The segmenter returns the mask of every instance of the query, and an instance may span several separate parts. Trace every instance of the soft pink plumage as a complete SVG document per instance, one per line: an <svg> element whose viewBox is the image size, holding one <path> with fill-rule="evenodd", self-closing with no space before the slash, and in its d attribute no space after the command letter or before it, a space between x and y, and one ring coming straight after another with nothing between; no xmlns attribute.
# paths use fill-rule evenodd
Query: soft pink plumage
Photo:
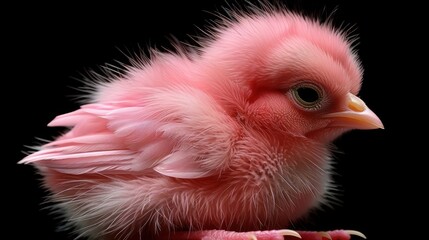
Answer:
<svg viewBox="0 0 429 240"><path fill-rule="evenodd" d="M70 131L21 161L35 165L43 175L46 187L53 193L52 198L80 235L105 239L136 239L160 235L165 236L174 232L219 229L235 231L252 231L284 228L322 202L332 185L329 178L330 160L329 143L345 131L356 128L363 129L382 128L381 122L356 95L360 88L362 73L358 60L345 36L331 27L289 12L269 10L258 11L250 16L239 14L214 31L214 38L208 40L196 51L179 50L180 54L157 53L150 61L127 68L127 73L108 82L100 82L92 97L93 101L76 111L56 117L49 125L71 127ZM302 101L304 97L317 98L315 102ZM194 237L203 236L206 232L196 232ZM211 236L218 236L222 231L215 231Z"/></svg>

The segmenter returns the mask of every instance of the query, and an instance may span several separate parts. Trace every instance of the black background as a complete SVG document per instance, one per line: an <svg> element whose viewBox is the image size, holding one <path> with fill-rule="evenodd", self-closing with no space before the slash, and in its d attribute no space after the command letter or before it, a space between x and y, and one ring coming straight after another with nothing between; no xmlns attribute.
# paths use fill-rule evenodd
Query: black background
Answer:
<svg viewBox="0 0 429 240"><path fill-rule="evenodd" d="M172 36L183 41L192 42L190 35L199 35L198 27L207 26L210 19L217 19L213 12L221 11L226 1L160 1L136 4L116 3L92 6L70 2L63 5L21 4L2 8L10 16L2 16L3 57L2 71L4 127L2 135L6 142L4 150L7 154L2 160L5 164L3 182L6 193L3 197L7 202L4 208L6 227L3 231L15 235L10 239L74 239L67 234L56 231L57 221L41 204L46 193L39 187L38 177L32 167L15 164L24 156L25 145L36 144L35 137L51 139L59 130L47 128L46 124L57 115L74 110L80 105L73 98L80 93L75 88L83 84L77 80L90 69L97 69L106 62L115 64L115 60L128 61L122 52L136 52L147 46L172 49L168 43ZM385 124L385 130L353 131L337 139L336 144L341 153L336 154L336 179L342 189L341 204L319 211L297 226L304 229L321 230L342 228L361 230L371 239L383 239L404 234L412 234L404 225L415 220L407 213L418 213L423 210L419 204L426 189L419 184L425 183L424 168L418 166L428 157L423 156L417 157L419 146L413 135L425 134L425 126L418 123L425 109L424 103L417 98L424 95L416 94L424 78L416 73L421 69L417 64L415 55L423 55L423 49L420 44L422 27L415 31L419 15L413 12L422 6L403 3L363 3L359 1L286 1L288 6L305 14L326 16L335 10L333 19L336 24L352 24L360 38L357 49L365 70L363 87L360 96Z"/></svg>

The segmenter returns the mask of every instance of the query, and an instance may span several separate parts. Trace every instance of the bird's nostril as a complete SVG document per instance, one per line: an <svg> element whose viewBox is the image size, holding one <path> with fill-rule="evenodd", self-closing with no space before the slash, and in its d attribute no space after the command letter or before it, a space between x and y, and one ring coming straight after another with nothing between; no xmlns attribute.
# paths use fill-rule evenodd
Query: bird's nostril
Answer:
<svg viewBox="0 0 429 240"><path fill-rule="evenodd" d="M357 104L353 102L349 102L348 105L349 109L350 109L356 112L360 112L364 111L365 107L359 104Z"/></svg>
<svg viewBox="0 0 429 240"><path fill-rule="evenodd" d="M350 94L349 93L349 97L348 104L347 105L350 110L357 112L362 112L364 111L366 107L364 102L359 98L354 95Z"/></svg>

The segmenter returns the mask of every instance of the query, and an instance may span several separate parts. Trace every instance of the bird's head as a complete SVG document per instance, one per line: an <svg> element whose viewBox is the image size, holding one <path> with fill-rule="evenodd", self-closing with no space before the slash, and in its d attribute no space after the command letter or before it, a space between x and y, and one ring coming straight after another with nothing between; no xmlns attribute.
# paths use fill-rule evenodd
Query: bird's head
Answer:
<svg viewBox="0 0 429 240"><path fill-rule="evenodd" d="M203 54L204 58L211 62L215 69L228 69L230 83L222 83L232 87L228 98L224 98L227 106L233 106L235 113L249 125L256 128L269 129L309 138L316 141L327 142L331 141L341 134L352 129L370 129L383 128L382 122L366 105L357 95L361 86L362 70L356 54L351 47L351 42L343 32L335 30L328 24L322 24L317 21L307 19L298 15L283 12L256 16L252 18L240 18L224 31L220 31L217 37ZM228 90L225 86L222 90L223 97Z"/></svg>

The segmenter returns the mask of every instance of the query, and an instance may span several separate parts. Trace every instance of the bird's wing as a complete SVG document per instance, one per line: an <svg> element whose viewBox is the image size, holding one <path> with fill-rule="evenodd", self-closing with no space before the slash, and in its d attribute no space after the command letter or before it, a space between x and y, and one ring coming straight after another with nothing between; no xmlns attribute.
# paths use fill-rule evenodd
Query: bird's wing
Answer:
<svg viewBox="0 0 429 240"><path fill-rule="evenodd" d="M71 130L56 140L45 145L38 151L24 158L20 163L33 163L42 168L47 168L69 174L100 173L104 174L115 173L124 174L140 173L145 170L152 169L164 175L181 178L197 178L211 175L225 167L230 150L230 143L232 131L228 118L217 109L213 101L204 94L184 91L168 92L147 98L145 104L138 105L120 102L90 104L82 106L79 110L56 117L49 125L71 127Z"/></svg>

